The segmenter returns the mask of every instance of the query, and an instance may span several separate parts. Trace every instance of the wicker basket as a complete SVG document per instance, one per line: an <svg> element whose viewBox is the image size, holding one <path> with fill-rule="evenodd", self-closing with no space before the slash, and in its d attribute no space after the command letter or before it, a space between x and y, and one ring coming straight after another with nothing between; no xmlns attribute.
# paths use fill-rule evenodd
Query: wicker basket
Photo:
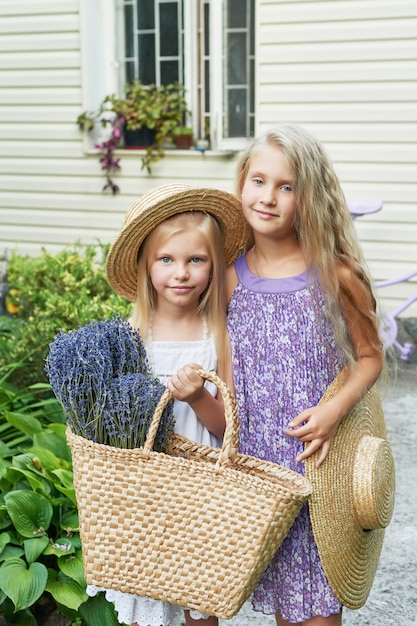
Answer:
<svg viewBox="0 0 417 626"><path fill-rule="evenodd" d="M68 429L67 434L73 457L74 481L78 505L86 582L90 584L162 600L225 619L233 617L249 596L290 528L303 503L311 492L311 485L303 476L273 463L238 453L238 422L236 405L230 390L215 374L200 370L201 376L217 384L225 404L226 430L221 450L201 445L180 436L174 436L167 454L152 451L152 447L161 414L171 395L166 391L155 412L144 448L129 450L94 443L76 435Z"/></svg>

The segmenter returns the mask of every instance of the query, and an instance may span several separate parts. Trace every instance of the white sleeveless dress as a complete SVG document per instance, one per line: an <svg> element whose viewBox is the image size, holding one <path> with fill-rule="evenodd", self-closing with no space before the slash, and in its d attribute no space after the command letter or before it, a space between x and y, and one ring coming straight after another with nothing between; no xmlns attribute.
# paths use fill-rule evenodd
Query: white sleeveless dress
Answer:
<svg viewBox="0 0 417 626"><path fill-rule="evenodd" d="M162 383L166 384L169 377L176 373L179 368L188 363L196 363L206 370L217 370L217 357L214 340L211 336L200 341L178 342L166 342L154 341L147 348L149 360L154 373ZM86 591L89 596L94 596L100 591L104 591L107 600L114 603L118 618L121 623L130 624L136 622L141 626L169 626L177 616L181 616L183 608L162 601L89 585ZM221 440L211 433L198 419L195 413L186 402L174 400L175 432L200 443L214 447L221 447ZM215 396L218 388L212 383L206 380L205 385L211 395ZM195 619L205 620L206 616L196 611L190 611L191 616Z"/></svg>

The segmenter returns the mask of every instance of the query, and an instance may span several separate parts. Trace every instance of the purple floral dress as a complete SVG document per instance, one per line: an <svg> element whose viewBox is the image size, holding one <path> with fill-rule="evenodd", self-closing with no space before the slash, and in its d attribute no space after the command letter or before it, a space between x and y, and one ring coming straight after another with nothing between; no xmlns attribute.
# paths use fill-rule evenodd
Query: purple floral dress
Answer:
<svg viewBox="0 0 417 626"><path fill-rule="evenodd" d="M283 433L291 419L307 408L317 404L327 387L343 366L344 358L335 344L331 323L325 313L323 298L316 278L306 273L286 279L269 279L259 278L250 272L244 255L234 263L239 281L229 304L228 325L232 346L234 378L240 421L240 452L275 462L300 473L304 473L304 463L295 463L296 456L303 450L303 443ZM269 615L278 612L289 622L298 623L315 616L327 616L340 612L340 604L331 589L322 568L312 530L307 502L301 511L272 561L260 580L252 598L253 609Z"/></svg>

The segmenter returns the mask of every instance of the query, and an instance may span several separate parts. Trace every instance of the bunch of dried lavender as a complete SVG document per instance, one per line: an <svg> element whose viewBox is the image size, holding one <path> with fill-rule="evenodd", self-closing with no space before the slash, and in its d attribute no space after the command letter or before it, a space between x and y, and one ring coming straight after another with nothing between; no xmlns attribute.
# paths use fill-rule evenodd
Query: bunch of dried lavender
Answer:
<svg viewBox="0 0 417 626"><path fill-rule="evenodd" d="M92 441L121 448L134 448L143 446L155 408L165 388L152 374L143 343L138 331L134 330L123 317L115 316L113 318L88 324L68 333L60 332L51 344L45 367L52 389L63 408L68 424L74 433ZM154 445L155 450L164 451L168 441L174 430L174 420L171 401L163 412Z"/></svg>

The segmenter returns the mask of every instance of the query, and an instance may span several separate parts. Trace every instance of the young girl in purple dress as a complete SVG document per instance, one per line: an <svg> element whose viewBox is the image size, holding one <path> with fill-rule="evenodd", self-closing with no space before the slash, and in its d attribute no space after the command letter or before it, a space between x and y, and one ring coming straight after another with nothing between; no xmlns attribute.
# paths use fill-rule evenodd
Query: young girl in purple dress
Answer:
<svg viewBox="0 0 417 626"><path fill-rule="evenodd" d="M324 462L339 423L378 378L383 366L383 359L371 283L363 262L341 186L332 165L323 148L307 131L295 125L283 125L254 141L238 165L237 190L242 202L243 213L253 232L254 245L229 268L227 278L229 302L228 327L232 346L234 379L240 419L240 452L285 465L304 474L304 460L319 449L317 467ZM340 626L341 606L325 576L313 534L308 507L306 503L289 533L256 588L252 600L254 610L276 615L277 625L300 624L319 626ZM327 387L346 364L349 369L348 379L330 401L317 406Z"/></svg>

